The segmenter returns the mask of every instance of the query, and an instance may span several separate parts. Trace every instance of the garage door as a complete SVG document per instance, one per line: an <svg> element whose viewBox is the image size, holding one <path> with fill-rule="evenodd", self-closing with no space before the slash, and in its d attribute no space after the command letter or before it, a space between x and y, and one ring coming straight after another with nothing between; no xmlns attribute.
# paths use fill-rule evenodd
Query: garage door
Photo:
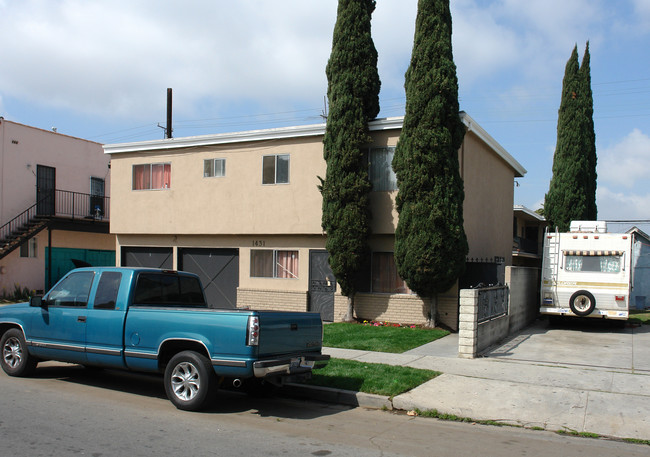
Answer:
<svg viewBox="0 0 650 457"><path fill-rule="evenodd" d="M159 268L168 269L173 269L173 253L172 248L142 247L121 247L121 266Z"/></svg>
<svg viewBox="0 0 650 457"><path fill-rule="evenodd" d="M204 288L205 296L211 308L236 308L237 298L237 290L239 283L239 253L237 249L179 248L179 269L197 274L200 278Z"/></svg>

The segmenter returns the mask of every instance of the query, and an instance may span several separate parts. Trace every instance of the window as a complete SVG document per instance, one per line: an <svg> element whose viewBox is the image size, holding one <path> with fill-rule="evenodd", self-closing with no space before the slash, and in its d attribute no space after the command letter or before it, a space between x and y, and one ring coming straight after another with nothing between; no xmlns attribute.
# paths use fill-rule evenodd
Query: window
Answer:
<svg viewBox="0 0 650 457"><path fill-rule="evenodd" d="M621 269L621 256L617 255L567 255L565 268L567 272L594 272L619 273Z"/></svg>
<svg viewBox="0 0 650 457"><path fill-rule="evenodd" d="M225 177L225 167L226 159L208 159L204 161L204 171L203 173L204 177Z"/></svg>
<svg viewBox="0 0 650 457"><path fill-rule="evenodd" d="M71 307L83 307L87 306L90 289L93 281L94 275L93 271L81 271L83 272L73 273L68 276L47 294L46 299L47 304L52 306Z"/></svg>
<svg viewBox="0 0 650 457"><path fill-rule="evenodd" d="M394 254L391 252L375 252L372 254L371 273L372 280L371 282L372 292L377 293L406 294L411 294L412 292L405 283L399 276L394 259Z"/></svg>
<svg viewBox="0 0 650 457"><path fill-rule="evenodd" d="M250 273L251 277L281 278L288 279L297 279L299 268L299 255L298 251L292 250L251 250L251 266Z"/></svg>
<svg viewBox="0 0 650 457"><path fill-rule="evenodd" d="M25 243L20 246L20 257L27 258L37 258L37 240L34 236L33 238L31 238Z"/></svg>
<svg viewBox="0 0 650 457"><path fill-rule="evenodd" d="M174 274L141 273L138 277L133 301L135 305L155 306L196 307L204 308L207 307L199 280L193 276L186 276Z"/></svg>
<svg viewBox="0 0 650 457"><path fill-rule="evenodd" d="M171 163L154 163L152 164L133 165L133 169L132 190L138 190L165 189L170 188L171 178Z"/></svg>
<svg viewBox="0 0 650 457"><path fill-rule="evenodd" d="M120 285L122 277L121 272L103 272L100 278L97 290L95 294L94 305L94 309L101 309L114 310L116 305Z"/></svg>
<svg viewBox="0 0 650 457"><path fill-rule="evenodd" d="M392 162L394 155L395 147L384 147L380 148L369 148L369 177L373 191L392 191L397 190L397 182L396 175L392 168Z"/></svg>
<svg viewBox="0 0 650 457"><path fill-rule="evenodd" d="M289 183L289 171L290 155L275 155L263 156L263 184L284 184Z"/></svg>

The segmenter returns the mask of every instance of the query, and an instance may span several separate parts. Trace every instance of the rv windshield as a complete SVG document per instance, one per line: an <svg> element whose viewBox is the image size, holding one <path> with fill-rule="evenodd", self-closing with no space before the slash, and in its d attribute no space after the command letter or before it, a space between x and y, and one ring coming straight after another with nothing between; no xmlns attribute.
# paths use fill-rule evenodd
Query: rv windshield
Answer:
<svg viewBox="0 0 650 457"><path fill-rule="evenodd" d="M621 271L621 256L617 255L589 256L585 255L566 255L566 261L565 270L573 272L594 272L617 273Z"/></svg>

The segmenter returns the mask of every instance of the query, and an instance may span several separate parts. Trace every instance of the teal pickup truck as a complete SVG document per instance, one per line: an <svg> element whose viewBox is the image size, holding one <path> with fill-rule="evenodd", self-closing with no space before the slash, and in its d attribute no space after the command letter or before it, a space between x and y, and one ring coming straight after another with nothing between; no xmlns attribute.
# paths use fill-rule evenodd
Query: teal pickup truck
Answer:
<svg viewBox="0 0 650 457"><path fill-rule="evenodd" d="M266 383L280 385L287 381L299 381L309 378L313 368L326 364L330 356L321 354L323 325L319 314L313 313L210 308L206 302L199 278L191 273L153 269L118 267L91 267L72 270L44 296L33 296L29 302L0 307L0 340L2 369L10 376L28 376L40 361L51 360L70 362L88 366L162 373L167 396L178 409L197 410L204 408L214 399L218 386L224 382L236 387Z"/></svg>

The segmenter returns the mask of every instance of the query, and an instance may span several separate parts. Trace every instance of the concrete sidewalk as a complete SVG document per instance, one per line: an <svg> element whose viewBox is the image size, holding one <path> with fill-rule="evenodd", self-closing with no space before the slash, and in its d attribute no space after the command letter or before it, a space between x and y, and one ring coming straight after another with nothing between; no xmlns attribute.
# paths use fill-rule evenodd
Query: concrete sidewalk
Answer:
<svg viewBox="0 0 650 457"><path fill-rule="evenodd" d="M441 371L442 375L410 391L390 400L384 397L358 394L356 400L361 406L378 407L384 405L403 410L422 410L435 409L439 412L480 420L492 420L530 427L540 427L545 429L595 433L601 435L622 438L650 439L650 372L645 365L642 369L620 366L587 366L544 361L521 360L498 356L505 352L498 348L493 352L496 356L473 359L457 358L457 334L452 334L440 340L402 354L397 354L330 348L324 348L323 352L334 357L373 363L380 363ZM643 350L650 352L647 345Z"/></svg>

